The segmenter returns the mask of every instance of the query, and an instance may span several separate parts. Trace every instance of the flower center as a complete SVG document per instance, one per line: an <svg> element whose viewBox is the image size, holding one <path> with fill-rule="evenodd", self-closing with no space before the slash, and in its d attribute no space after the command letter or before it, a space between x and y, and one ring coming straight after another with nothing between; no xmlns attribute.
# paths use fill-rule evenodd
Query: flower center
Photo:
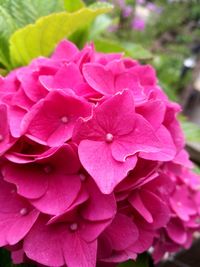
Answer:
<svg viewBox="0 0 200 267"><path fill-rule="evenodd" d="M86 176L84 174L80 174L79 176L81 181L85 181L86 180Z"/></svg>
<svg viewBox="0 0 200 267"><path fill-rule="evenodd" d="M24 216L27 215L28 211L28 209L26 208L22 208L20 211L20 215Z"/></svg>
<svg viewBox="0 0 200 267"><path fill-rule="evenodd" d="M78 224L76 223L72 223L72 225L71 223L69 227L71 231L76 231L78 228Z"/></svg>
<svg viewBox="0 0 200 267"><path fill-rule="evenodd" d="M67 123L69 119L68 118L67 116L63 116L61 119L62 123Z"/></svg>
<svg viewBox="0 0 200 267"><path fill-rule="evenodd" d="M44 172L47 174L49 174L52 170L52 166L48 165L47 165L43 167Z"/></svg>
<svg viewBox="0 0 200 267"><path fill-rule="evenodd" d="M106 136L106 141L107 143L111 143L113 141L114 137L111 133L107 133Z"/></svg>
<svg viewBox="0 0 200 267"><path fill-rule="evenodd" d="M177 202L177 204L180 208L182 205L182 203L181 202Z"/></svg>
<svg viewBox="0 0 200 267"><path fill-rule="evenodd" d="M3 141L4 138L3 135L0 134L0 142Z"/></svg>

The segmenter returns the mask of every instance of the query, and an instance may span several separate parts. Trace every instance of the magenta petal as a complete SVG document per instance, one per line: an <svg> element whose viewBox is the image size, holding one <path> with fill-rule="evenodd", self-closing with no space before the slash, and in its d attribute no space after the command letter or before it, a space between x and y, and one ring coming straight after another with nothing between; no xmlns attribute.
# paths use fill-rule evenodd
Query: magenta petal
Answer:
<svg viewBox="0 0 200 267"><path fill-rule="evenodd" d="M127 249L123 251L114 251L114 252L111 256L106 258L107 259L102 259L103 262L107 262L116 263L125 262L129 260L136 260L137 256L138 255L134 252L128 249Z"/></svg>
<svg viewBox="0 0 200 267"><path fill-rule="evenodd" d="M110 133L117 137L121 135L123 135L127 134L133 130L135 126L135 112L134 99L132 94L130 90L126 90L121 93L119 93L109 99L102 104L94 111L96 116L95 118L100 126L107 132L105 133ZM128 121L129 123L126 122Z"/></svg>
<svg viewBox="0 0 200 267"><path fill-rule="evenodd" d="M116 140L112 145L112 154L115 159L119 161L124 161L128 156L133 155L138 152L159 152L161 149L161 144L152 127L142 116L138 115L136 117L135 126L132 132L128 133L129 134L119 136Z"/></svg>
<svg viewBox="0 0 200 267"><path fill-rule="evenodd" d="M141 105L136 108L136 112L142 115L153 127L155 129L159 128L161 124L162 124L164 119L165 113L166 108L165 103L159 100L154 100L156 101L149 101Z"/></svg>
<svg viewBox="0 0 200 267"><path fill-rule="evenodd" d="M149 65L140 65L138 64L131 69L131 70L134 75L137 75L138 79L139 77L140 83L144 86L155 86L157 82L156 74L154 68Z"/></svg>
<svg viewBox="0 0 200 267"><path fill-rule="evenodd" d="M18 78L21 83L21 87L23 88L24 92L29 99L34 102L36 102L43 98L47 95L48 91L38 82L39 71L36 68L34 69L26 67L23 68L18 70L17 74Z"/></svg>
<svg viewBox="0 0 200 267"><path fill-rule="evenodd" d="M7 164L3 169L3 175L5 180L11 183L13 183L17 186L17 190L20 195L24 197L31 198L37 198L42 196L46 191L48 187L48 175L43 172L32 164L23 165Z"/></svg>
<svg viewBox="0 0 200 267"><path fill-rule="evenodd" d="M62 238L63 253L64 255L65 261L68 267L76 267L74 266L81 267L95 267L96 265L97 242L98 241L94 241L89 243L86 242L82 239L80 237L77 233L72 233L67 235Z"/></svg>
<svg viewBox="0 0 200 267"><path fill-rule="evenodd" d="M111 224L112 220L113 219L108 219L110 220L98 221L97 222L83 221L81 224L80 235L84 241L85 240L87 242L91 242L97 239L102 232Z"/></svg>
<svg viewBox="0 0 200 267"><path fill-rule="evenodd" d="M82 84L83 83L83 79L79 69L74 63L70 63L70 64L65 65L59 69L57 73L53 76L40 76L40 81L43 85L46 88L51 91L53 89L64 89L64 91L68 88L74 89L76 85Z"/></svg>
<svg viewBox="0 0 200 267"><path fill-rule="evenodd" d="M80 177L76 175L66 175L58 174L56 175L49 175L49 181L48 188L43 196L37 199L32 199L31 202L36 208L44 213L50 214L53 215L58 215L66 210L73 202L77 196L81 186L80 179Z"/></svg>
<svg viewBox="0 0 200 267"><path fill-rule="evenodd" d="M115 81L116 92L122 91L125 89L129 89L132 91L134 98L135 102L144 100L145 96L143 92L143 89L139 82L138 78L133 75L130 73L127 72L120 75L118 75Z"/></svg>
<svg viewBox="0 0 200 267"><path fill-rule="evenodd" d="M115 216L116 210L116 203L115 198L113 194L108 195L102 194L96 186L95 184L90 182L87 186L88 187L90 196L88 201L82 213L83 217L88 220L93 221L103 220L110 219Z"/></svg>
<svg viewBox="0 0 200 267"><path fill-rule="evenodd" d="M138 237L138 230L132 219L122 214L118 213L115 218L111 224L105 231L106 236L108 237L112 244L112 248L115 250L122 250L127 248L135 243ZM121 233L122 228L123 234L118 234Z"/></svg>
<svg viewBox="0 0 200 267"><path fill-rule="evenodd" d="M11 133L13 137L20 137L21 133L21 123L23 118L26 113L27 112L23 109L17 106L10 106L9 111L10 130Z"/></svg>
<svg viewBox="0 0 200 267"><path fill-rule="evenodd" d="M168 161L172 160L175 156L177 151L171 136L169 132L165 127L165 126L162 125L157 129L156 134L159 139L161 144L161 148L159 152L140 152L139 155L142 158L152 160L164 161Z"/></svg>
<svg viewBox="0 0 200 267"><path fill-rule="evenodd" d="M140 219L137 218L135 222L138 230L139 235L137 240L134 244L130 246L130 249L136 253L141 253L145 252L152 246L153 240L156 234L154 230L150 229L147 228L149 228L147 223L144 220Z"/></svg>
<svg viewBox="0 0 200 267"><path fill-rule="evenodd" d="M175 242L179 244L184 244L186 242L187 238L187 231L184 226L182 222L177 218L172 218L168 224L166 228L166 230L170 238Z"/></svg>
<svg viewBox="0 0 200 267"><path fill-rule="evenodd" d="M23 247L26 254L30 259L42 264L49 266L58 267L63 266L65 263L63 255L63 251L62 246L60 241L60 237L64 231L63 230L62 228L58 228L55 226L46 226L46 220L42 218L40 218L35 224L32 228L28 235L25 237L24 241L24 245Z"/></svg>
<svg viewBox="0 0 200 267"><path fill-rule="evenodd" d="M70 94L66 94L58 90L49 93L47 97L43 100L37 103L24 119L23 126L26 131L27 135L34 140L38 142L43 144L47 144L50 146L58 146L71 138L74 125L76 121L79 117L86 117L90 115L91 111L91 105L80 98Z"/></svg>
<svg viewBox="0 0 200 267"><path fill-rule="evenodd" d="M11 257L14 264L19 264L23 263L24 259L24 253L23 249L19 249L19 250L12 251L11 253Z"/></svg>
<svg viewBox="0 0 200 267"><path fill-rule="evenodd" d="M10 136L9 132L8 119L7 109L6 105L2 104L0 104L0 115L1 113L0 120L0 154L6 151L9 147Z"/></svg>
<svg viewBox="0 0 200 267"><path fill-rule="evenodd" d="M145 190L141 190L140 193L141 199L143 199L144 204L147 208L148 206L148 210L152 216L153 220L153 222L152 224L154 228L159 228L166 225L166 224L169 220L170 216L170 211L166 203L156 195L153 193L149 191Z"/></svg>
<svg viewBox="0 0 200 267"><path fill-rule="evenodd" d="M129 170L133 169L136 163L137 159L136 157L130 157L124 162L119 162L113 159L111 153L109 144L102 142L98 142L85 140L80 143L78 150L81 162L85 168L89 173L95 181L102 193L109 194L113 191L114 187L124 178L125 178Z"/></svg>
<svg viewBox="0 0 200 267"><path fill-rule="evenodd" d="M4 246L8 244L12 245L18 243L28 232L32 226L35 222L40 212L33 210L29 203L24 199L20 197L16 194L16 190L14 186L0 179L0 230L1 228L0 235L0 246Z"/></svg>
<svg viewBox="0 0 200 267"><path fill-rule="evenodd" d="M106 134L111 133L114 137L113 141L117 140L118 136L127 134L133 130L135 123L134 103L133 96L131 92L126 90L123 93L117 94L109 99L99 106L95 107L93 113L94 113L91 117L86 120L79 120L74 130L73 138L75 142L79 142L84 139L95 140L102 140L106 141ZM127 125L126 121L130 121Z"/></svg>
<svg viewBox="0 0 200 267"><path fill-rule="evenodd" d="M188 221L190 217L190 215L194 215L196 212L196 208L194 204L194 200L191 199L189 192L187 187L179 187L181 188L177 188L173 195L172 195L170 199L170 203L172 208L178 216L178 217L184 221Z"/></svg>
<svg viewBox="0 0 200 267"><path fill-rule="evenodd" d="M136 191L135 193L131 194L130 198L129 196L129 201L133 207L134 208L138 211L138 212L147 222L152 223L153 221L152 215L151 214L145 206L140 196L139 192Z"/></svg>
<svg viewBox="0 0 200 267"><path fill-rule="evenodd" d="M10 228L9 232L7 236L7 240L10 245L16 244L17 243L25 237L30 230L33 225L37 219L39 215L39 211L35 210L32 210L30 213L24 216L23 216L15 222L13 222L13 224Z"/></svg>
<svg viewBox="0 0 200 267"><path fill-rule="evenodd" d="M56 48L52 56L52 59L56 60L60 60L64 61L67 60L71 60L79 51L78 49L73 43L66 40L64 40L60 42Z"/></svg>
<svg viewBox="0 0 200 267"><path fill-rule="evenodd" d="M143 189L138 193L134 193L129 199L130 203L145 220L152 225L152 227L156 229L160 227L165 226L166 224L169 220L170 216L170 212L168 207L165 202L164 202L157 196L153 193L149 191Z"/></svg>
<svg viewBox="0 0 200 267"><path fill-rule="evenodd" d="M114 94L116 92L114 86L114 77L111 71L110 70L106 70L105 67L99 64L93 63L88 63L90 64L85 64L83 68L83 74L86 80L91 87L98 92L103 94L104 95Z"/></svg>

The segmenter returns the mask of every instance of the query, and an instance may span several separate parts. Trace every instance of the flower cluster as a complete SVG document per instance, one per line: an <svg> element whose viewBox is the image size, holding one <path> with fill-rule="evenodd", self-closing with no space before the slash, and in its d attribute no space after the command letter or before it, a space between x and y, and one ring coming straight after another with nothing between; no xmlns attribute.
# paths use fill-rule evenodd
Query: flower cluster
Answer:
<svg viewBox="0 0 200 267"><path fill-rule="evenodd" d="M6 77L0 79L0 246L11 250L13 262L18 263L30 261L37 265L59 267L63 266L74 267L116 266L120 262L130 259L136 259L137 255L152 248L155 261L159 261L167 251L174 252L191 244L193 233L199 229L200 180L198 176L191 171L192 165L184 148L184 137L176 117L180 109L179 105L170 101L158 85L154 69L148 65L141 65L136 61L124 58L122 54L103 54L95 52L93 45L86 45L81 51L73 44L64 40L57 47L51 58L37 58L28 66L19 68L13 71Z"/></svg>

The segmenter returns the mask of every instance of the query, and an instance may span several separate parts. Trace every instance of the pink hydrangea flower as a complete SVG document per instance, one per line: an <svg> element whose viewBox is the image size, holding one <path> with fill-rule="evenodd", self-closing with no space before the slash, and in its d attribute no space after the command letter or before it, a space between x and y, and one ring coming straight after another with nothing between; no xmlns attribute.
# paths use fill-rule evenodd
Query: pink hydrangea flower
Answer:
<svg viewBox="0 0 200 267"><path fill-rule="evenodd" d="M185 143L183 133L176 116L180 110L179 104L170 102L158 83L155 70L149 65L143 65L132 59L124 58L122 54L105 54L96 52L93 44L88 44L81 51L69 41L62 40L50 58L38 57L27 66L16 69L5 77L0 77L0 246L5 247L10 251L14 263L30 262L38 266L72 267L76 266L89 267L113 267L128 259L135 260L139 254L151 249L154 259L157 263L167 252L176 252L182 247L187 248L191 245L193 233L200 229L200 177L192 172L193 166L184 147Z"/></svg>

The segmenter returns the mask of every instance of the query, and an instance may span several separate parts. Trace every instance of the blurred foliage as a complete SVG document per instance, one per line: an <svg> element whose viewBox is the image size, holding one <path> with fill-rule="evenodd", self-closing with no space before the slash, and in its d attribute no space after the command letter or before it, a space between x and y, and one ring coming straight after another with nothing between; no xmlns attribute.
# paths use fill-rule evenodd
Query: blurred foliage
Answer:
<svg viewBox="0 0 200 267"><path fill-rule="evenodd" d="M119 53L124 52L125 56L131 57L138 60L147 60L152 58L153 57L151 53L140 45L128 42L119 42L114 40L104 39L96 39L94 42L97 51L99 51L107 53L113 53L111 52Z"/></svg>
<svg viewBox="0 0 200 267"><path fill-rule="evenodd" d="M84 3L80 0L53 0L47 0L43 1L37 0L29 0L25 1L21 0L0 0L0 69L10 70L17 66L29 63L32 58L39 56L48 56L52 52L56 45L61 39L66 38L73 34L80 37L82 32L84 37L82 40L87 41L87 26L100 14L106 13L111 10L112 6L107 3L95 2L93 5L86 7ZM74 37L78 43L80 39ZM1 73L5 73L2 70Z"/></svg>
<svg viewBox="0 0 200 267"><path fill-rule="evenodd" d="M66 11L71 12L77 11L78 10L84 7L85 5L83 1L82 0L78 0L74 1L64 0L64 3Z"/></svg>
<svg viewBox="0 0 200 267"><path fill-rule="evenodd" d="M85 27L92 22L93 19L100 14L108 12L112 7L111 5L104 3L97 3L88 7L84 7L77 11L72 13L66 12L61 12L49 15L41 18L34 24L29 25L23 28L18 30L11 36L10 41L10 52L11 60L14 66L23 65L27 64L33 59L39 56L47 56L51 54L55 47L57 43L66 37L69 37L72 33Z"/></svg>
<svg viewBox="0 0 200 267"><path fill-rule="evenodd" d="M182 116L180 116L179 119L181 123L181 125L186 137L186 140L190 142L195 142L200 143L200 126L197 125L189 121L188 120L186 117Z"/></svg>
<svg viewBox="0 0 200 267"><path fill-rule="evenodd" d="M56 12L64 10L64 4L62 0L47 0L43 1L37 0L0 0L0 26L1 24L0 31L0 65L5 68L9 70L12 68L11 62L9 54L9 39L12 34L18 29L26 25L35 22L39 18L46 15Z"/></svg>

